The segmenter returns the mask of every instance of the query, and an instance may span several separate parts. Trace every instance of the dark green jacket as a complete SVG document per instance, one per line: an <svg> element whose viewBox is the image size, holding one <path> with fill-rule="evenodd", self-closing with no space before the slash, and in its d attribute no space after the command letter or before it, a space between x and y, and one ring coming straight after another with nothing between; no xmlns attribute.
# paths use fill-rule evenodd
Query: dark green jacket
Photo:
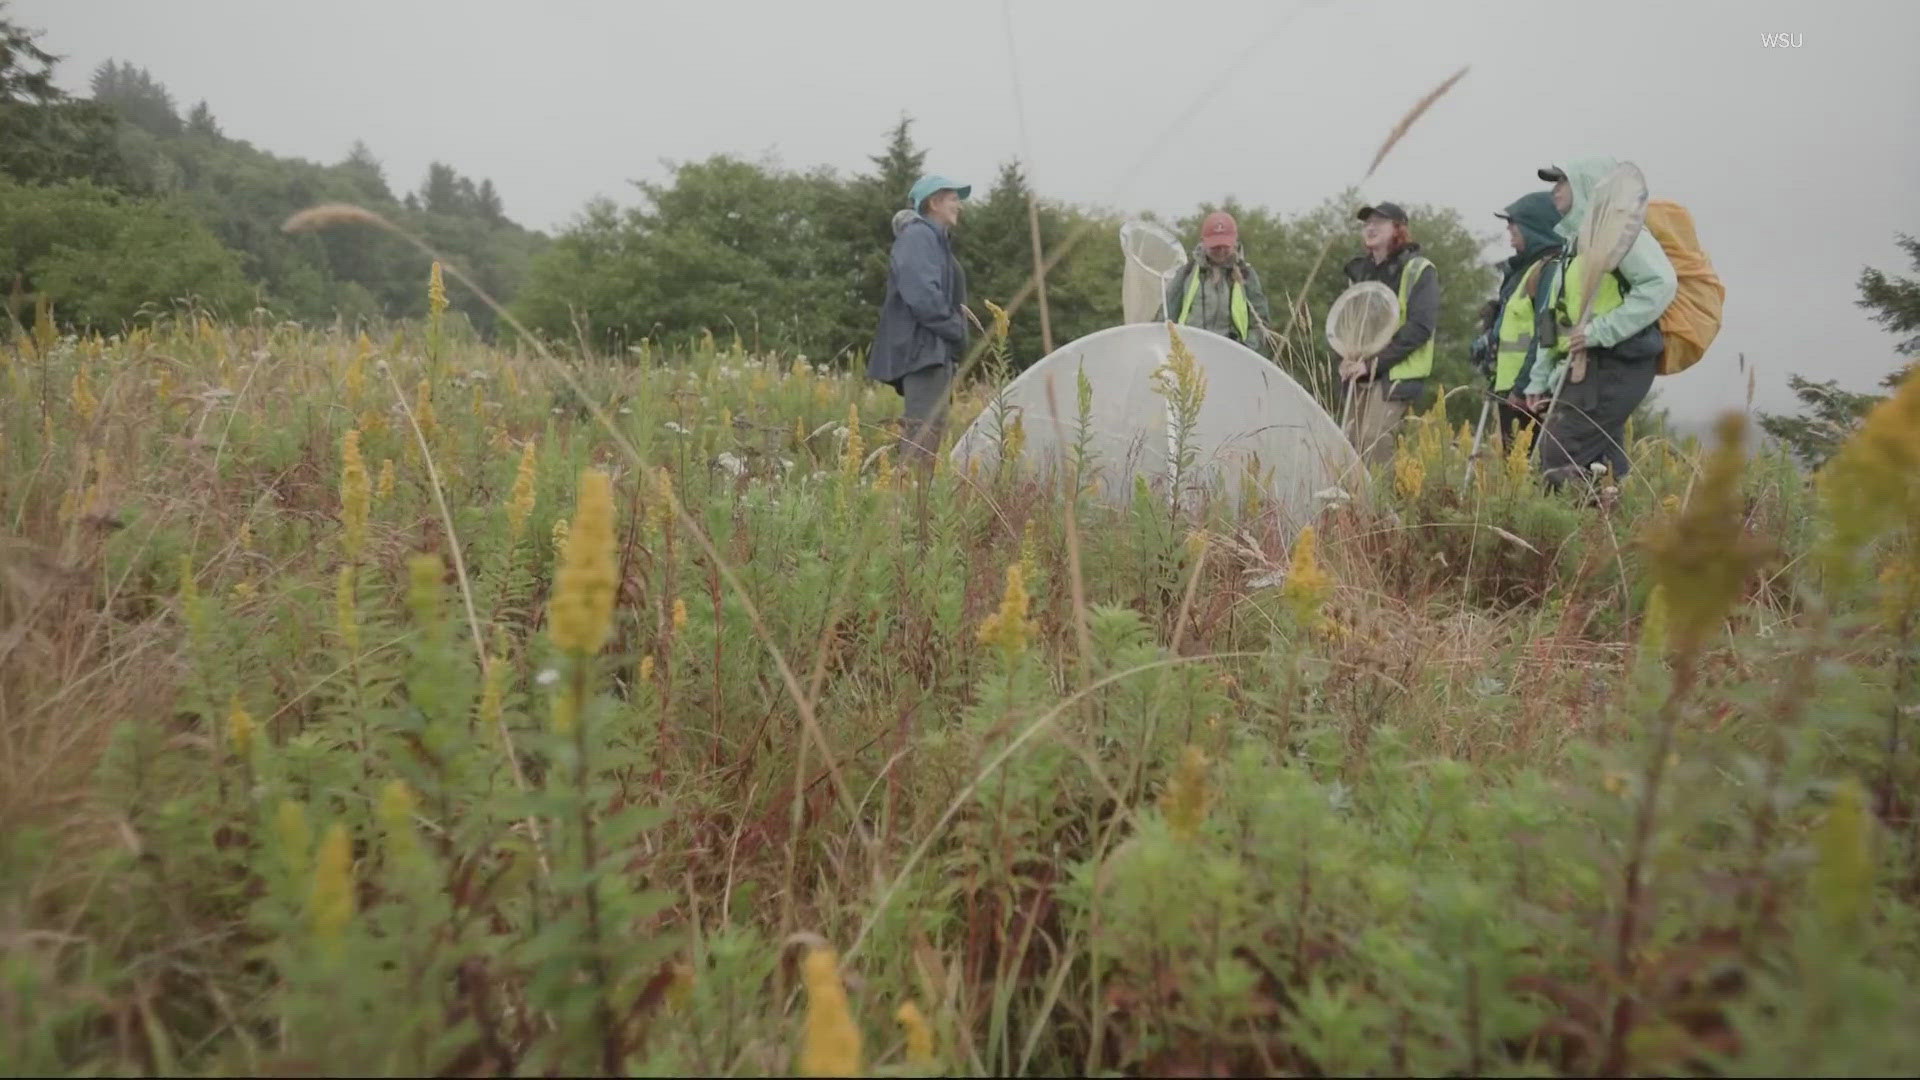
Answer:
<svg viewBox="0 0 1920 1080"><path fill-rule="evenodd" d="M1549 192L1537 191L1524 195L1507 206L1503 212L1520 230L1525 246L1521 253L1501 261L1502 279L1493 316L1486 331L1489 356L1493 355L1503 311L1514 289L1534 265L1559 253L1562 241L1554 230L1561 218ZM1533 299L1536 312L1546 311L1553 284L1552 274L1542 273L1536 279ZM1527 386L1538 348L1537 334L1512 386L1523 389Z"/></svg>

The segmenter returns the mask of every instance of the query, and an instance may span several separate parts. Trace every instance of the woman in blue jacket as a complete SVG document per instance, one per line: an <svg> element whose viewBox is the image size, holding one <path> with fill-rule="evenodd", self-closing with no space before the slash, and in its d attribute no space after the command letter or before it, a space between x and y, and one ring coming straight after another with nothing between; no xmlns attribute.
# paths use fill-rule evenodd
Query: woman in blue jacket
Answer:
<svg viewBox="0 0 1920 1080"><path fill-rule="evenodd" d="M938 448L943 428L948 396L956 364L967 346L966 278L953 254L949 233L960 217L961 202L970 195L970 187L937 175L921 177L908 194L915 215L900 225L893 242L888 283L875 340L868 360L867 375L892 387L904 397L904 451L926 459Z"/></svg>

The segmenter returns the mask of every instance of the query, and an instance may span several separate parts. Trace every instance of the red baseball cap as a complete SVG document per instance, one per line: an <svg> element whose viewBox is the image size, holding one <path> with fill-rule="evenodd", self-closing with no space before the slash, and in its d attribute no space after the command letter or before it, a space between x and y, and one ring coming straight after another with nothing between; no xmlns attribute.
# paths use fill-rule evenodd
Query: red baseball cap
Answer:
<svg viewBox="0 0 1920 1080"><path fill-rule="evenodd" d="M1201 231L1202 245L1210 248L1234 246L1237 242L1237 224L1231 215L1223 211L1217 211L1208 215L1204 220Z"/></svg>

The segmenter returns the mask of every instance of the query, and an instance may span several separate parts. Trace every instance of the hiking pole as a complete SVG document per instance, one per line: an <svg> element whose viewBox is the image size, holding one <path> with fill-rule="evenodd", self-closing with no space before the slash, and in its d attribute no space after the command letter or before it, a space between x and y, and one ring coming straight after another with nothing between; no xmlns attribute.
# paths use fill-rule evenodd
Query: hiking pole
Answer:
<svg viewBox="0 0 1920 1080"><path fill-rule="evenodd" d="M1484 398L1477 423L1472 445L1468 457L1463 483L1463 488L1471 483L1474 469L1482 442L1492 398Z"/></svg>

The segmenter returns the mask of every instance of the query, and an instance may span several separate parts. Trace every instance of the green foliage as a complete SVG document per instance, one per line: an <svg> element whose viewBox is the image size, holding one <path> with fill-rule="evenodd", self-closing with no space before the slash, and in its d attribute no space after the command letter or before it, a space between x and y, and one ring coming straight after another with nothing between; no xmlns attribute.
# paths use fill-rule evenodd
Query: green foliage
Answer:
<svg viewBox="0 0 1920 1080"><path fill-rule="evenodd" d="M1788 383L1804 409L1801 415L1762 414L1759 421L1767 434L1787 447L1807 467L1816 468L1823 464L1857 428L1872 407L1886 398L1886 394L1854 392L1841 389L1836 380L1811 380L1789 373ZM1916 334L1897 343L1896 348L1904 355L1920 356L1920 286L1920 277L1890 277L1877 269L1866 268L1858 281L1859 297L1857 304L1873 313L1874 320L1895 334ZM1878 384L1888 392L1896 388L1920 360L1915 359L1884 375ZM1920 239L1903 235L1896 238L1915 268L1920 272Z"/></svg>
<svg viewBox="0 0 1920 1080"><path fill-rule="evenodd" d="M1416 419L1369 500L1315 520L1322 589L1282 593L1304 564L1269 517L1190 516L1143 479L1130 507L1064 504L1016 471L909 479L878 423L894 400L859 377L712 344L688 356L572 368L636 454L628 458L547 367L449 335L451 379L428 387L437 496L406 420L345 376L358 346L343 332L163 319L114 340L52 337L0 371L0 514L16 532L0 596L17 661L0 673L10 723L0 794L0 1024L24 1072L785 1074L801 1036L787 941L820 939L840 950L867 1072L1499 1075L1903 1071L1920 974L1907 790L1920 765L1896 726L1914 655L1910 624L1885 619L1886 589L1843 600L1790 570L1815 538L1806 480L1777 456L1757 459L1728 504L1779 548L1695 659L1669 652L1637 537L1665 528L1701 494L1694 453L1651 435L1633 441L1634 474L1610 510L1584 509L1493 457L1463 486L1464 456L1438 414ZM559 555L552 540L587 465L614 468L615 623L603 653L559 655L546 631ZM369 472L396 463L342 591L340 445L354 423ZM908 1064L893 1018L911 1000L933 1032L933 1064ZM369 358L412 388L432 361L377 345ZM979 386L962 392L957 422L991 405ZM694 527L668 511L660 468Z"/></svg>
<svg viewBox="0 0 1920 1080"><path fill-rule="evenodd" d="M0 176L24 183L37 184L87 179L126 190L138 189L139 179L125 167L116 149L114 116L110 109L98 103L74 100L57 87L52 74L57 58L39 45L38 36L8 17L6 4L0 4Z"/></svg>
<svg viewBox="0 0 1920 1080"><path fill-rule="evenodd" d="M146 309L185 300L237 316L248 310L251 294L236 257L176 202L139 200L84 182L28 187L0 178L0 265L13 268L26 292L47 297L63 320L80 327L112 331L132 323Z"/></svg>

